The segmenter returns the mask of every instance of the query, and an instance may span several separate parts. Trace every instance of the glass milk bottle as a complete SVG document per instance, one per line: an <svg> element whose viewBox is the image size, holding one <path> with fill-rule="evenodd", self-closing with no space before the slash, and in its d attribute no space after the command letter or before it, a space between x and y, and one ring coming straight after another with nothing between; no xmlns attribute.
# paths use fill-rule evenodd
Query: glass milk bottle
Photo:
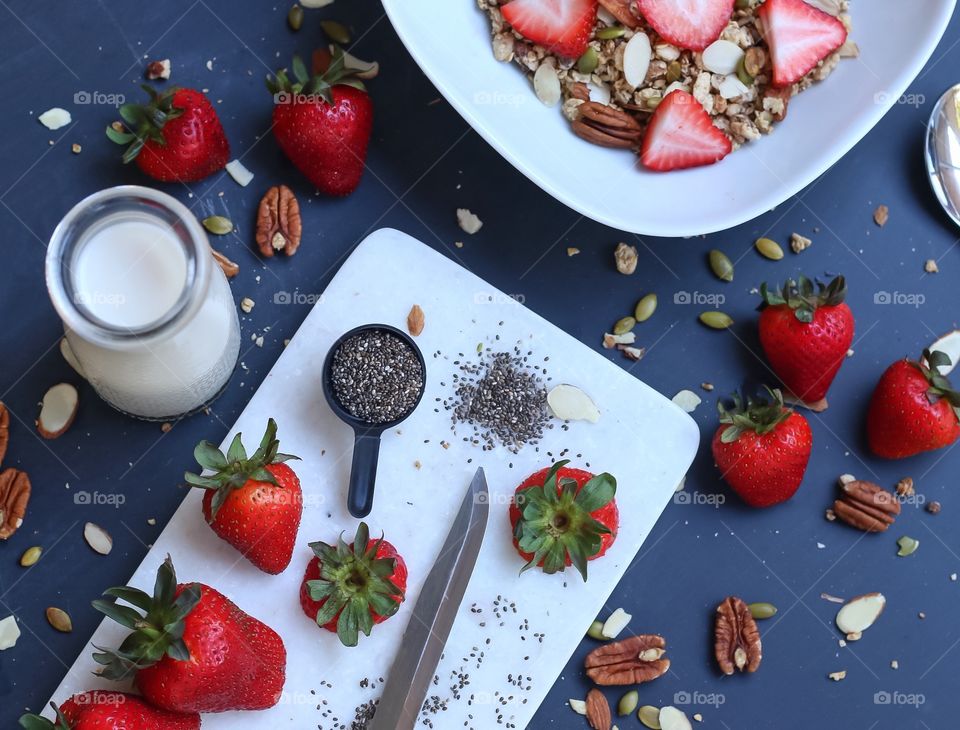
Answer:
<svg viewBox="0 0 960 730"><path fill-rule="evenodd" d="M120 186L97 192L77 204L55 228L46 258L46 280L52 301L64 324L67 344L81 372L105 401L128 415L151 420L169 420L204 407L222 392L230 378L238 358L240 340L238 318L227 279L213 258L202 226L186 207L165 193L139 186Z"/></svg>

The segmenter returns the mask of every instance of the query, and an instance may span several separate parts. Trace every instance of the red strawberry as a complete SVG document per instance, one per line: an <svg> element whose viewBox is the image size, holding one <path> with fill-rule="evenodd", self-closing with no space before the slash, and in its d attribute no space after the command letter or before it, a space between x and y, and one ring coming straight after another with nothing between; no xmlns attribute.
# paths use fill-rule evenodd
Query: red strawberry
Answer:
<svg viewBox="0 0 960 730"><path fill-rule="evenodd" d="M759 320L759 336L762 347L774 371L792 395L805 404L815 405L824 399L831 384L847 356L854 334L854 317L844 299L847 291L844 277L838 275L828 286L818 282L816 289L810 280L800 276L799 283L789 279L781 290L770 292L764 283L759 289L765 304Z"/></svg>
<svg viewBox="0 0 960 730"><path fill-rule="evenodd" d="M731 141L722 131L713 125L710 117L700 103L689 93L679 89L672 92L659 104L650 121L643 140L640 155L642 164L650 170L667 171L712 164L722 159L733 150Z"/></svg>
<svg viewBox="0 0 960 730"><path fill-rule="evenodd" d="M890 459L907 457L948 446L960 439L960 393L953 390L948 379L939 373L939 368L952 364L949 356L939 351L925 351L922 362L902 360L891 365L882 376L872 396L867 418L868 441L871 449L876 455Z"/></svg>
<svg viewBox="0 0 960 730"><path fill-rule="evenodd" d="M785 407L779 390L768 390L772 401L748 399L746 407L739 396L733 396L734 406L730 411L722 403L718 404L721 426L717 429L712 442L712 453L725 481L748 504L754 507L767 507L789 500L800 486L811 454L812 436L809 424L803 416Z"/></svg>
<svg viewBox="0 0 960 730"><path fill-rule="evenodd" d="M199 91L186 88L173 88L159 93L151 87L143 85L150 96L149 104L124 104L119 111L126 124L126 131L119 131L111 126L106 131L108 137L118 144L129 145L123 156L125 164L135 159L138 166L145 174L159 181L187 183L200 180L223 168L229 160L230 148L220 121L210 101Z"/></svg>
<svg viewBox="0 0 960 730"><path fill-rule="evenodd" d="M598 0L512 0L501 7L503 18L523 37L545 48L548 52L571 58L577 58L585 52L596 22L598 6Z"/></svg>
<svg viewBox="0 0 960 730"><path fill-rule="evenodd" d="M138 610L103 599L93 601L94 608L132 630L117 650L94 653L94 660L105 667L99 673L108 679L123 680L133 677L144 698L156 707L175 712L221 712L237 710L262 710L276 705L281 696L285 679L286 651L282 640L271 628L244 612L215 589L200 583L178 584L170 557L159 568L153 596L132 587L110 588L103 595L130 603Z"/></svg>
<svg viewBox="0 0 960 730"><path fill-rule="evenodd" d="M292 67L296 82L291 82L283 70L266 83L276 99L273 114L273 134L285 155L319 190L329 195L344 196L353 192L361 180L373 123L373 105L361 81L345 68L342 49L336 48L328 69L322 75L310 77L302 60L295 56Z"/></svg>
<svg viewBox="0 0 960 730"><path fill-rule="evenodd" d="M758 13L772 60L774 85L782 87L790 85L800 80L820 62L844 43L847 37L847 29L840 20L802 0L767 0L759 8Z"/></svg>
<svg viewBox="0 0 960 730"><path fill-rule="evenodd" d="M191 485L206 490L202 505L204 515L214 532L237 549L256 566L267 573L279 574L289 565L292 555L302 514L303 502L299 479L291 468L282 462L299 457L278 453L279 442L276 438L277 425L273 419L269 419L266 431L258 450L248 458L241 441L241 434L237 434L225 455L211 443L203 440L195 449L195 458L201 466L215 472L207 477L186 472L185 479Z"/></svg>
<svg viewBox="0 0 960 730"><path fill-rule="evenodd" d="M560 572L572 564L587 581L587 562L602 557L615 541L619 524L619 514L615 498L617 480L608 473L596 475L583 470L565 467L570 461L563 460L533 474L517 487L509 512L515 547L527 562L521 573L535 566L541 567L548 574Z"/></svg>
<svg viewBox="0 0 960 730"><path fill-rule="evenodd" d="M26 730L198 730L201 726L200 716L195 713L186 714L169 712L152 707L139 696L125 693L96 690L75 695L62 704L59 709L51 702L56 716L56 723L40 716L29 714L20 717L19 725Z"/></svg>
<svg viewBox="0 0 960 730"><path fill-rule="evenodd" d="M720 36L732 16L734 8L734 0L636 0L641 13L658 34L671 43L682 48L694 50L703 50Z"/></svg>
<svg viewBox="0 0 960 730"><path fill-rule="evenodd" d="M407 579L407 570L404 560L390 543L383 539L370 540L368 525L361 521L353 543L348 546L340 536L336 546L318 542L309 544L315 554L308 564L300 590L300 603L305 614L323 628L336 633L343 644L350 647L358 645L359 630L369 637L373 625L384 621L395 614L404 598Z"/></svg>

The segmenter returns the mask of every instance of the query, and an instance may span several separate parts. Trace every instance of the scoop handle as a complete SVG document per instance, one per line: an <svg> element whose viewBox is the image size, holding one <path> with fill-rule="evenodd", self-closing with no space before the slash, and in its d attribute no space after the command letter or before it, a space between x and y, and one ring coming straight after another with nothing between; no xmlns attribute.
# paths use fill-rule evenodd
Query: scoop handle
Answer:
<svg viewBox="0 0 960 730"><path fill-rule="evenodd" d="M380 434L363 433L357 432L355 438L351 474L347 498L347 504L348 510L352 516L359 519L367 516L371 511L373 502L380 446Z"/></svg>

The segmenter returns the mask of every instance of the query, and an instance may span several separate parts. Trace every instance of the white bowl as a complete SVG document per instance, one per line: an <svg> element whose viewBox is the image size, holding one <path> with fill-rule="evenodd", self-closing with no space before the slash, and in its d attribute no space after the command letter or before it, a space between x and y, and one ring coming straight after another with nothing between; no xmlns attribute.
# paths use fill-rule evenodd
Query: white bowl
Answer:
<svg viewBox="0 0 960 730"><path fill-rule="evenodd" d="M403 43L441 93L496 150L544 190L587 217L622 230L659 236L688 236L726 229L754 218L789 198L824 172L856 144L902 96L940 42L957 0L913 0L909 3L880 0L852 0L853 39L861 47L859 59L843 59L838 69L825 81L792 100L786 120L771 135L746 145L714 166L660 174L644 171L631 153L597 147L574 136L558 107L547 108L538 101L527 78L516 64L499 63L492 55L488 20L472 0L383 0L383 4Z"/></svg>

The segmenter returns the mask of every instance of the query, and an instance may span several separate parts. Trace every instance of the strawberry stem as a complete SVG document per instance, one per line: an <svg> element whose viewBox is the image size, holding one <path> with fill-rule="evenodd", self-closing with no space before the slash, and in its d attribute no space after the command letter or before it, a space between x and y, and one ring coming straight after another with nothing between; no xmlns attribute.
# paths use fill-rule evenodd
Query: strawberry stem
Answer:
<svg viewBox="0 0 960 730"><path fill-rule="evenodd" d="M828 285L818 281L814 282L804 276L798 277L798 281L789 278L781 288L771 291L765 282L760 285L760 294L763 300L762 306L787 306L793 310L797 319L805 323L812 323L815 310L820 307L840 305L844 300L847 292L845 278L839 274Z"/></svg>
<svg viewBox="0 0 960 730"><path fill-rule="evenodd" d="M722 443L734 443L745 431L752 431L759 435L769 433L790 416L793 411L785 406L781 390L764 387L770 399L749 397L744 400L737 392L732 395L733 408L728 408L722 400L718 401L719 420L721 424L729 424L731 427L724 430L721 436Z"/></svg>

